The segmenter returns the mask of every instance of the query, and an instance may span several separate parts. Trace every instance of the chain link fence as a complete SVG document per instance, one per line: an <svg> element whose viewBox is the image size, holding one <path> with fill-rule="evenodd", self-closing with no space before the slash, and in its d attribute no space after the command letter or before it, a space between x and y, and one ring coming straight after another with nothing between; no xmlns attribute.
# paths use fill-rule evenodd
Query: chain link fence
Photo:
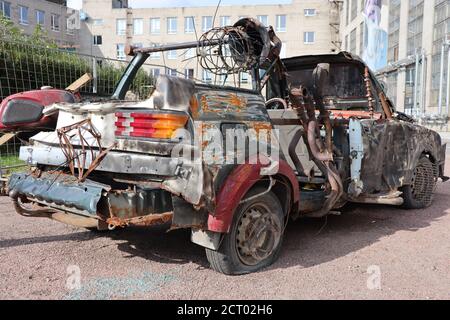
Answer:
<svg viewBox="0 0 450 320"><path fill-rule="evenodd" d="M0 134L0 195L4 195L6 192L6 184L7 178L12 172L20 170L25 166L25 162L21 161L19 158L19 151L20 147L24 144L15 134Z"/></svg>
<svg viewBox="0 0 450 320"><path fill-rule="evenodd" d="M86 73L90 73L93 77L92 81L80 90L81 94L99 97L108 97L113 93L114 89L127 65L127 61L118 60L81 54L73 52L64 51L56 48L33 46L26 43L2 39L0 43L0 101L12 94L25 91L38 89L45 86L61 89L65 88ZM149 64L141 68L130 88L137 99L143 99L147 97L154 82L151 72L153 66Z"/></svg>
<svg viewBox="0 0 450 320"><path fill-rule="evenodd" d="M80 90L82 97L92 100L104 98L111 96L126 67L129 62L118 60L98 57L60 50L56 48L32 45L22 42L15 41L5 38L0 41L0 101L13 94L31 90L37 90L44 86L48 86L59 89L64 89L88 72L93 77L92 81ZM25 164L18 159L20 146L24 144L16 135L0 133L0 188L4 190L4 183L10 173L21 168ZM148 97L154 85L154 79L152 75L153 65L147 63L138 73L130 88L129 95L131 99L142 100Z"/></svg>

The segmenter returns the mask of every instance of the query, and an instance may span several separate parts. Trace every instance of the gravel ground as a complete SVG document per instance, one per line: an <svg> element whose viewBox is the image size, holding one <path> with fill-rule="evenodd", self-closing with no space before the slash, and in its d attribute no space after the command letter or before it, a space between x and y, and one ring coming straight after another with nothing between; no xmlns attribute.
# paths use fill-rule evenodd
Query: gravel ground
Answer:
<svg viewBox="0 0 450 320"><path fill-rule="evenodd" d="M289 225L280 259L269 268L254 274L235 277L221 275L209 269L203 249L189 241L189 232L183 230L166 233L167 226L147 228L133 228L101 234L74 228L46 219L23 218L14 213L9 198L0 197L0 299L259 299L450 299L450 183L439 183L433 204L429 209L408 211L386 206L358 206L343 212L343 216L331 216L326 219L307 219L294 222ZM80 288L74 277L80 271ZM450 158L445 172L450 172Z"/></svg>

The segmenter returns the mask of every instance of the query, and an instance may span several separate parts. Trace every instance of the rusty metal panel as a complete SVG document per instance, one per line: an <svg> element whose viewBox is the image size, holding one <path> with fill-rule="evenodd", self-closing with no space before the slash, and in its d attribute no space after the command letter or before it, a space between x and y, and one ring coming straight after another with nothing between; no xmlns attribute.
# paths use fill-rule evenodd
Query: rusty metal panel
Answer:
<svg viewBox="0 0 450 320"><path fill-rule="evenodd" d="M128 219L151 214L167 212L172 210L172 199L170 193L161 189L141 189L136 191L132 190L118 191L113 191L108 194L108 198L111 215L121 219Z"/></svg>
<svg viewBox="0 0 450 320"><path fill-rule="evenodd" d="M50 205L63 205L68 208L74 208L86 215L97 216L97 206L104 190L109 190L109 186L98 183L88 180L84 182L78 182L76 177L59 172L55 173L43 173L39 178L31 173L14 173L9 180L9 190L17 192L22 195L35 199L39 201L44 201Z"/></svg>

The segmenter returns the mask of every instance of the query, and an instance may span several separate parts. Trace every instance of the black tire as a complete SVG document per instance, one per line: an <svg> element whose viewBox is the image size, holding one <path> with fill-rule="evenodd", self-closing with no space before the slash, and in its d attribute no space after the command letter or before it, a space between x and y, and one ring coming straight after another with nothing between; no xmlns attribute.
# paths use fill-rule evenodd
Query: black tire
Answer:
<svg viewBox="0 0 450 320"><path fill-rule="evenodd" d="M211 250L206 248L206 256L212 267L215 271L228 275L239 275L254 272L270 265L277 259L281 250L284 228L284 216L282 207L277 197L271 192L265 193L267 189L258 187L251 190L244 198L248 199L253 196L260 194L262 195L241 204L235 211L231 228L229 233L224 236L222 243L218 251ZM246 238L247 234L257 234L260 236ZM246 243L253 242L248 240L252 240L255 245L253 249ZM270 224L266 223L271 220Z"/></svg>
<svg viewBox="0 0 450 320"><path fill-rule="evenodd" d="M433 196L437 182L434 165L428 157L422 156L414 169L411 184L403 186L400 190L403 192L402 196L404 200L403 208L410 209L419 209L428 207L432 204Z"/></svg>

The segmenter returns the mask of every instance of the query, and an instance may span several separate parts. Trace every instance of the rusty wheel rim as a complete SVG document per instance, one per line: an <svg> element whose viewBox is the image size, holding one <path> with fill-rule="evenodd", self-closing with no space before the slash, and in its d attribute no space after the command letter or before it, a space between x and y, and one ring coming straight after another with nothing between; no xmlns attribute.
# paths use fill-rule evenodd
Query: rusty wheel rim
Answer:
<svg viewBox="0 0 450 320"><path fill-rule="evenodd" d="M266 205L261 203L257 203L248 208L242 216L238 224L236 238L236 249L239 259L246 265L253 266L268 258L278 246L280 242L282 231L282 224L278 215L272 213Z"/></svg>

